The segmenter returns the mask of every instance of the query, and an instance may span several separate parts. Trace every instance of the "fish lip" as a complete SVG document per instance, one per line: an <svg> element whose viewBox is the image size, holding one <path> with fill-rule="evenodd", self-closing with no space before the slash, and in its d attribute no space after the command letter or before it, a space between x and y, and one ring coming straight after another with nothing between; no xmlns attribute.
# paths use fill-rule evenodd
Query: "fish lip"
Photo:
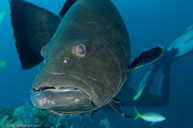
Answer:
<svg viewBox="0 0 193 128"><path fill-rule="evenodd" d="M47 110L48 113L49 111L49 113L61 116L68 115L75 115L84 114L88 112L91 112L89 111L80 111L68 112L58 111L50 109L51 110ZM98 109L95 109L91 111L97 110Z"/></svg>
<svg viewBox="0 0 193 128"><path fill-rule="evenodd" d="M94 107L98 106L96 105L95 104L90 96L84 91L77 88L67 87L62 87L62 89L57 89L59 90L55 89L46 89L38 92L34 92L31 94L31 98L33 99L32 97L32 95L34 95L33 97L36 96L41 95L41 93L50 92L54 94L61 93L72 92L70 91L74 92L81 93L86 96L88 100L89 100L91 105ZM79 114L87 112L88 111L68 111L70 112L60 111L55 110L51 107L52 108L45 108L37 107L40 109L45 110L56 115L70 115ZM32 100L32 105L33 104L36 106L40 106L38 105L34 102L33 102L34 100Z"/></svg>
<svg viewBox="0 0 193 128"><path fill-rule="evenodd" d="M54 87L50 86L48 87L40 87L39 89L35 88L33 88L33 93L40 93L45 91L49 91L54 93L61 92L67 92L72 91L84 93L85 95L89 96L87 92L81 89L72 87L61 87L63 86L59 87Z"/></svg>

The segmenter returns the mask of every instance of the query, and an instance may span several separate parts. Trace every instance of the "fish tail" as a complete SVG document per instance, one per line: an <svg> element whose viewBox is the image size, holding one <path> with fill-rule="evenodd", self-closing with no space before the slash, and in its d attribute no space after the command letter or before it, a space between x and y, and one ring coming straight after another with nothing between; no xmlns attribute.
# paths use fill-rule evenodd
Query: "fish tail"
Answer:
<svg viewBox="0 0 193 128"><path fill-rule="evenodd" d="M139 119L141 115L137 109L135 108L137 107L133 107L136 113L136 115L134 119L135 120Z"/></svg>

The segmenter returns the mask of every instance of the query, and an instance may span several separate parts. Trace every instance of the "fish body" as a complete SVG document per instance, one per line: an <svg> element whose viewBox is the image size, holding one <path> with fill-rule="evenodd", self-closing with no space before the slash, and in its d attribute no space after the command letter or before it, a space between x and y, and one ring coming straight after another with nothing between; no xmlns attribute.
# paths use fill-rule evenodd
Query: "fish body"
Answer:
<svg viewBox="0 0 193 128"><path fill-rule="evenodd" d="M51 113L59 115L65 115L80 114L95 111L105 105L109 104L122 115L116 104L121 103L117 100L113 100L123 85L127 76L127 73L132 69L137 68L150 63L159 57L163 49L157 46L143 53L130 64L130 49L128 33L125 25L118 11L111 0L82 0L74 1L68 9L67 11L61 11L61 17L59 17L46 10L24 1L16 0L10 0L11 10L12 24L16 41L16 45L22 65L22 68L26 70L38 64L44 60L43 67L36 77L33 84L33 92L31 96L31 100L34 106L46 110Z"/></svg>
<svg viewBox="0 0 193 128"><path fill-rule="evenodd" d="M134 106L135 113L136 111L136 116L134 120L137 120L139 118L143 119L144 121L151 122L152 125L158 122L161 122L165 120L166 118L162 115L158 113L153 112L145 113L140 114L136 108Z"/></svg>
<svg viewBox="0 0 193 128"><path fill-rule="evenodd" d="M157 113L149 112L151 113L143 113L140 117L144 120L150 122L160 122L165 120L165 118L161 115Z"/></svg>
<svg viewBox="0 0 193 128"><path fill-rule="evenodd" d="M143 79L140 83L139 88L138 86L137 93L136 94L133 98L134 101L138 100L142 94L147 84L147 80L151 72L152 71L148 71Z"/></svg>

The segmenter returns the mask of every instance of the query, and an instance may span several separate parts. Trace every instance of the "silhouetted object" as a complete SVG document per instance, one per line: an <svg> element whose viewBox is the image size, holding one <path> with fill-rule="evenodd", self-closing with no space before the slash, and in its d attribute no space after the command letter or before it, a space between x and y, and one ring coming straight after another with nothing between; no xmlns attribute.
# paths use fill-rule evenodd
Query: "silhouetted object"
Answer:
<svg viewBox="0 0 193 128"><path fill-rule="evenodd" d="M170 72L172 63L182 57L193 51L193 30L190 26L186 33L183 34L175 40L172 43L165 51L161 57L155 62L153 64L151 70L147 72L144 78L141 82L139 87L138 88L137 92L131 89L130 90L133 100L129 100L129 104L143 106L159 106L168 104L169 100L170 86ZM159 89L160 94L150 94L149 92L150 88L154 83ZM159 73L160 73L158 82L157 80L156 82L158 83L153 82Z"/></svg>
<svg viewBox="0 0 193 128"><path fill-rule="evenodd" d="M161 57L153 63L151 69L147 71L144 77L141 81L139 85L136 90L130 87L130 81L132 80L128 80L127 84L123 86L123 87L117 98L119 98L125 105L130 106L158 106L167 105L169 101L170 91L170 81L171 83L170 77L170 73L171 67L173 63L174 62L179 59L186 55L187 55L193 52L193 26L192 26L187 29L187 31L173 41L170 46L166 49L164 51ZM154 87L156 88L151 88Z"/></svg>
<svg viewBox="0 0 193 128"><path fill-rule="evenodd" d="M170 73L171 65L175 58L174 57L176 50L171 50L173 51L165 52L161 58L154 63L151 70L150 71L149 77L146 80L146 86L139 99L135 101L133 101L135 105L148 106L156 106L163 105L167 104L169 100L170 84ZM150 88L153 83L153 81L155 78L156 74L158 74L159 70L161 74L156 86L160 87L160 92L162 93L158 95L154 94L150 94L149 91Z"/></svg>

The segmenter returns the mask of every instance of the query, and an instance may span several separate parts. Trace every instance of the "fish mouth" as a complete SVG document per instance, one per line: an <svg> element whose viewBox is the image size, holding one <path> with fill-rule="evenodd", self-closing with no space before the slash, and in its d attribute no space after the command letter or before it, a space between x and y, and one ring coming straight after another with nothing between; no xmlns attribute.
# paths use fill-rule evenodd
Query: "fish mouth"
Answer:
<svg viewBox="0 0 193 128"><path fill-rule="evenodd" d="M59 92L66 92L75 91L76 92L77 91L83 93L88 93L80 89L71 87L53 87L49 86L47 87L40 87L39 89L33 88L33 92L36 93L38 93L44 91Z"/></svg>
<svg viewBox="0 0 193 128"><path fill-rule="evenodd" d="M72 82L70 86L65 85L61 85L53 86L53 84L45 86L35 87L33 88L33 92L31 95L31 100L33 105L38 108L41 109L47 110L54 114L61 115L78 114L87 112L96 108L97 104L91 93L90 89L86 88L87 85L79 81L74 82L79 84L80 86L81 87L72 85L75 84ZM72 77L67 76L69 77L72 81ZM64 78L67 80L69 80L65 78L67 77ZM75 80L74 77L73 80Z"/></svg>
<svg viewBox="0 0 193 128"><path fill-rule="evenodd" d="M49 87L49 89L44 89L41 91L37 92L33 92L31 95L31 100L33 105L41 109L54 111L56 113L65 114L76 113L80 111L81 110L82 112L92 108L96 106L94 102L92 100L88 93L80 89L76 88L66 87L62 87L54 89Z"/></svg>

